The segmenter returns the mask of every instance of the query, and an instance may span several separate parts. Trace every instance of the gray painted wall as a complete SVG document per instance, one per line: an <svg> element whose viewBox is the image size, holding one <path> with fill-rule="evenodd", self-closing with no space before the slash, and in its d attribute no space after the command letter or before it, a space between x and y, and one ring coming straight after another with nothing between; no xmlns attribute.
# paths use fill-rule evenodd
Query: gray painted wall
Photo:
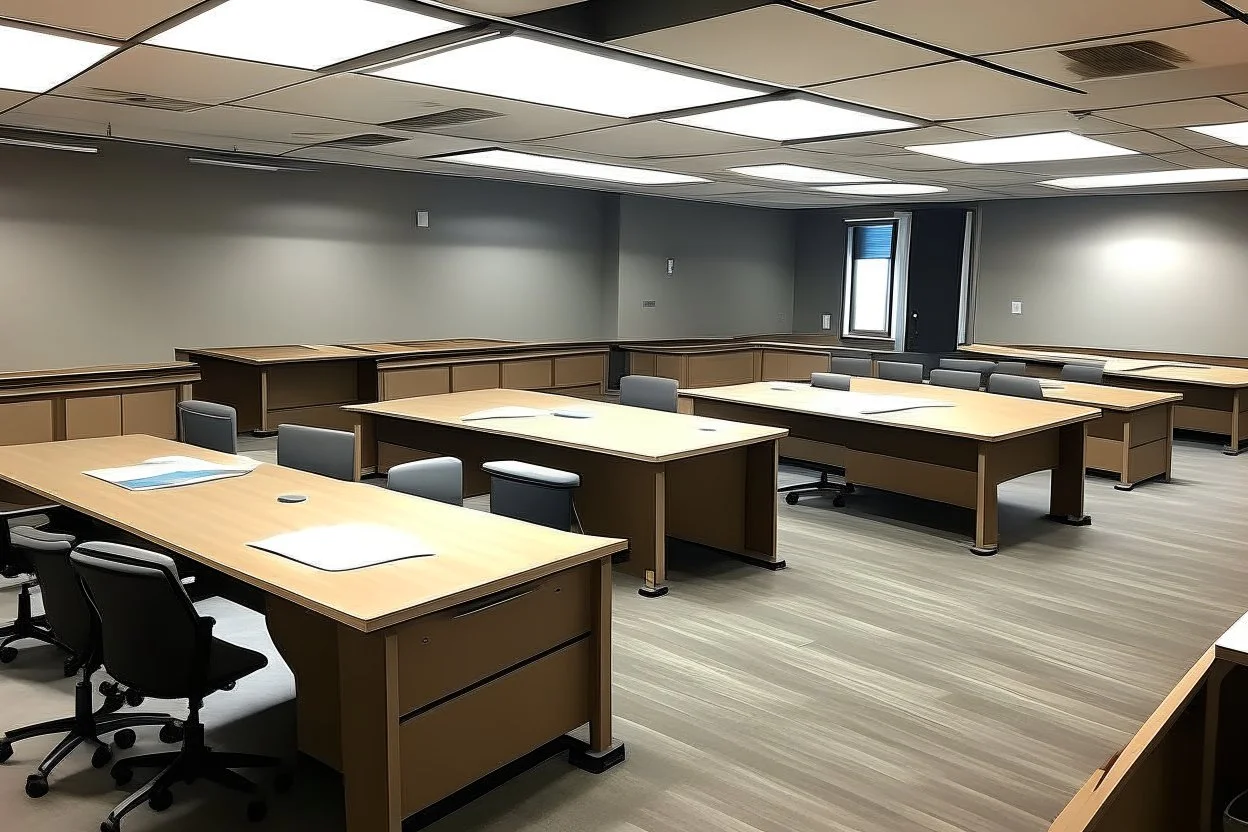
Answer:
<svg viewBox="0 0 1248 832"><path fill-rule="evenodd" d="M796 212L630 196L620 197L618 292L618 337L623 338L647 338L791 332L793 307ZM675 275L667 276L667 258L676 258ZM642 308L643 300L656 300L656 308Z"/></svg>
<svg viewBox="0 0 1248 832"><path fill-rule="evenodd" d="M524 339L599 338L603 303L604 195L577 190L344 168L307 173L264 173L189 165L178 152L109 144L98 156L6 148L0 156L0 295L6 315L0 329L0 370L172 359L174 347L482 336ZM431 228L415 229L415 210L432 211Z"/></svg>
<svg viewBox="0 0 1248 832"><path fill-rule="evenodd" d="M1244 324L1244 311L1248 306L1248 192L1056 198L982 203L974 327L975 341L1132 349L1248 356L1248 328ZM1023 315L1010 314L1010 302L1023 301Z"/></svg>

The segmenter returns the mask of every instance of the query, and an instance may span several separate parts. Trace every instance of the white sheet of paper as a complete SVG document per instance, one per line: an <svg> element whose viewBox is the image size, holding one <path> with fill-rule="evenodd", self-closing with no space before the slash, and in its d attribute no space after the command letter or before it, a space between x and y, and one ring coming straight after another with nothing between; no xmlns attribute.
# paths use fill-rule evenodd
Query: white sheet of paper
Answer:
<svg viewBox="0 0 1248 832"><path fill-rule="evenodd" d="M1059 390L1064 389L1064 384L1059 381L1051 381L1043 380L1039 383L1042 389L1048 389Z"/></svg>
<svg viewBox="0 0 1248 832"><path fill-rule="evenodd" d="M1185 362L1169 361L1143 361L1139 362L1119 362L1114 368L1122 372L1129 372L1168 368L1199 369L1209 369L1209 366Z"/></svg>
<svg viewBox="0 0 1248 832"><path fill-rule="evenodd" d="M105 469L99 469L82 472L87 475L135 491L150 491L242 476L255 469L261 463L244 457L234 457L238 462L228 465L214 463L183 456L168 456L149 459L137 465Z"/></svg>
<svg viewBox="0 0 1248 832"><path fill-rule="evenodd" d="M953 402L924 398L874 394L851 391L840 391L817 388L809 388L817 393L827 403L829 412L847 415L875 415L917 409L955 407Z"/></svg>
<svg viewBox="0 0 1248 832"><path fill-rule="evenodd" d="M436 554L422 540L408 533L384 525L364 523L352 523L336 525L311 527L249 543L251 547L278 555L324 571L346 571L405 559L429 556Z"/></svg>
<svg viewBox="0 0 1248 832"><path fill-rule="evenodd" d="M461 417L461 421L472 421L494 419L525 418L546 415L547 411L532 408L516 406L506 406L474 412Z"/></svg>

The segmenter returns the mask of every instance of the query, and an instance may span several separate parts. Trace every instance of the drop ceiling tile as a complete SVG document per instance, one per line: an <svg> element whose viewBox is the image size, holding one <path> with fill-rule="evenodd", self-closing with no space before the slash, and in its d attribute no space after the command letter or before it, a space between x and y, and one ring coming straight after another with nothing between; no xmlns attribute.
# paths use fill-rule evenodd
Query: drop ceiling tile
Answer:
<svg viewBox="0 0 1248 832"><path fill-rule="evenodd" d="M911 172L934 171L952 171L963 170L973 167L964 162L913 152L902 152L888 155L861 157L862 161L884 169Z"/></svg>
<svg viewBox="0 0 1248 832"><path fill-rule="evenodd" d="M0 90L0 112L19 105L34 98L34 94L30 93L5 90Z"/></svg>
<svg viewBox="0 0 1248 832"><path fill-rule="evenodd" d="M1144 128L1158 128L1181 127L1248 120L1248 110L1218 98L1199 98L1186 100L1096 111L1097 115L1118 122Z"/></svg>
<svg viewBox="0 0 1248 832"><path fill-rule="evenodd" d="M1227 98L1241 107L1248 108L1248 92L1242 94L1226 95Z"/></svg>
<svg viewBox="0 0 1248 832"><path fill-rule="evenodd" d="M530 140L623 124L623 120L597 115L357 74L345 74L315 79L305 83L250 98L241 103L249 107L292 113L299 113L372 124L433 114L456 108L470 108L499 114L503 116L428 131L440 134L508 142Z"/></svg>
<svg viewBox="0 0 1248 832"><path fill-rule="evenodd" d="M293 142L301 144L315 144L338 137L369 133L397 135L394 131L380 130L369 125L302 115L279 113L234 106L225 105L180 115L182 128L193 132L270 141Z"/></svg>
<svg viewBox="0 0 1248 832"><path fill-rule="evenodd" d="M368 151L377 155L388 156L398 156L410 158L419 158L443 154L460 152L492 146L477 140L431 134L421 134L404 141L378 146Z"/></svg>
<svg viewBox="0 0 1248 832"><path fill-rule="evenodd" d="M797 150L806 151L828 155L846 156L880 155L894 152L893 146L877 142L874 135L868 139L858 138L834 139L815 142L796 142L785 146Z"/></svg>
<svg viewBox="0 0 1248 832"><path fill-rule="evenodd" d="M198 4L201 0L109 0L102 2L95 0L0 0L0 16L54 27L126 40L182 11Z"/></svg>
<svg viewBox="0 0 1248 832"><path fill-rule="evenodd" d="M1231 145L1227 142L1205 134L1199 133L1182 128L1159 128L1151 131L1159 135L1185 147L1193 149L1218 148L1225 148Z"/></svg>
<svg viewBox="0 0 1248 832"><path fill-rule="evenodd" d="M1033 183L1037 177L1033 174L978 168L964 168L959 170L931 171L923 172L922 177L926 183L941 185L949 184L976 187L996 188L1001 186Z"/></svg>
<svg viewBox="0 0 1248 832"><path fill-rule="evenodd" d="M1154 29L1163 29L1214 20L1224 20L1225 16L1198 0L1160 0L1155 2L1136 0L1042 0L940 0L877 0L841 9L837 13L849 18L923 41L975 55L1099 38Z"/></svg>
<svg viewBox="0 0 1248 832"><path fill-rule="evenodd" d="M1231 146L1231 147L1210 148L1203 153L1235 166L1241 166L1248 167L1248 147Z"/></svg>
<svg viewBox="0 0 1248 832"><path fill-rule="evenodd" d="M186 114L48 95L42 95L0 115L0 123L29 128L97 136L106 136L114 124L165 130L177 130L178 118Z"/></svg>
<svg viewBox="0 0 1248 832"><path fill-rule="evenodd" d="M1132 130L1131 126L1126 126L1090 115L1077 116L1067 111L1049 111L955 121L951 126L985 136L1004 137L1063 131L1087 135L1101 135Z"/></svg>
<svg viewBox="0 0 1248 832"><path fill-rule="evenodd" d="M1185 150L1184 146L1161 136L1143 131L1132 131L1111 134L1098 137L1099 140L1112 145L1147 154L1152 154Z"/></svg>
<svg viewBox="0 0 1248 832"><path fill-rule="evenodd" d="M861 104L934 120L962 119L1057 109L1079 109L1081 96L963 62L950 62L938 65L902 70L881 75L819 86L814 91Z"/></svg>
<svg viewBox="0 0 1248 832"><path fill-rule="evenodd" d="M869 176L879 176L878 169L861 163L856 159L845 157L836 157L826 154L808 153L786 148L775 148L766 150L702 156L678 157L648 160L647 166L704 176L709 175L720 175L734 167L774 164L787 164L800 165ZM783 187L779 182L775 185Z"/></svg>
<svg viewBox="0 0 1248 832"><path fill-rule="evenodd" d="M779 84L804 86L924 64L946 59L938 53L850 27L806 12L773 4L617 40L614 44L648 54L661 56L699 66Z"/></svg>
<svg viewBox="0 0 1248 832"><path fill-rule="evenodd" d="M910 130L901 131L893 133L872 135L868 141L877 144L898 147L922 144L947 143L982 139L983 135L941 126L931 126Z"/></svg>
<svg viewBox="0 0 1248 832"><path fill-rule="evenodd" d="M775 189L763 187L755 187L734 181L726 182L696 183L682 186L680 194L688 196L712 196L739 195L743 197L758 196L764 196L776 193Z"/></svg>
<svg viewBox="0 0 1248 832"><path fill-rule="evenodd" d="M319 147L309 147L291 151L285 155L285 159L302 159L342 164L398 170L415 171L430 171L437 167L420 158L380 154L369 151L349 148Z"/></svg>
<svg viewBox="0 0 1248 832"><path fill-rule="evenodd" d="M57 89L58 94L74 97L95 98L92 88L145 94L208 104L222 103L313 78L315 73L295 69L235 60L182 51L140 45L119 53L105 62Z"/></svg>
<svg viewBox="0 0 1248 832"><path fill-rule="evenodd" d="M1176 166L1195 168L1204 168L1225 167L1224 160L1206 151L1183 150L1174 152L1154 154L1154 158Z"/></svg>
<svg viewBox="0 0 1248 832"><path fill-rule="evenodd" d="M723 153L767 148L776 146L771 142L663 122L646 122L614 127L541 141L542 146L629 158L672 156L683 156L704 153Z"/></svg>
<svg viewBox="0 0 1248 832"><path fill-rule="evenodd" d="M1178 166L1147 155L1141 155L1044 162L1016 163L998 166L999 169L1007 169L1013 172L1034 174L1040 178L1046 178L1155 171L1172 169Z"/></svg>

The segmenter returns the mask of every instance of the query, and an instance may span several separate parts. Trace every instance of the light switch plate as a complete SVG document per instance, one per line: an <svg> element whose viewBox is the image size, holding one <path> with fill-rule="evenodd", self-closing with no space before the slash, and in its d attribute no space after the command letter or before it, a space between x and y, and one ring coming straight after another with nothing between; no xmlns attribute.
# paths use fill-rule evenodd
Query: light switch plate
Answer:
<svg viewBox="0 0 1248 832"><path fill-rule="evenodd" d="M822 329L826 330L830 330L832 327L832 316L829 314L823 314L821 322Z"/></svg>
<svg viewBox="0 0 1248 832"><path fill-rule="evenodd" d="M1023 305L1021 301L1011 301L1011 313L1014 314L1021 315L1023 311Z"/></svg>
<svg viewBox="0 0 1248 832"><path fill-rule="evenodd" d="M428 228L430 223L430 216L428 211L418 211L416 215L417 223L417 227L422 228Z"/></svg>

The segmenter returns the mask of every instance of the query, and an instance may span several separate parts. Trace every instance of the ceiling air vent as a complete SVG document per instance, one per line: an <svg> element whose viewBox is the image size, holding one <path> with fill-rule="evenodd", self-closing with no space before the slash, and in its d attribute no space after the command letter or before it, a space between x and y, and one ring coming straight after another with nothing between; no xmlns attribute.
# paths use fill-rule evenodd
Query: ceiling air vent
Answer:
<svg viewBox="0 0 1248 832"><path fill-rule="evenodd" d="M210 105L160 96L102 88L87 87L76 90L78 94L86 98L120 104L177 112L191 112L207 108Z"/></svg>
<svg viewBox="0 0 1248 832"><path fill-rule="evenodd" d="M365 148L386 145L406 141L404 138L377 134L359 134L335 139L322 143L322 146L353 148Z"/></svg>
<svg viewBox="0 0 1248 832"><path fill-rule="evenodd" d="M409 131L423 131L454 126L501 117L502 113L472 108L456 108L436 113L388 122L383 125L388 128Z"/></svg>
<svg viewBox="0 0 1248 832"><path fill-rule="evenodd" d="M1178 69L1180 64L1191 63L1191 58L1177 49L1156 41L1144 40L1140 41L1057 51L1068 60L1068 70L1086 80L1117 77Z"/></svg>

